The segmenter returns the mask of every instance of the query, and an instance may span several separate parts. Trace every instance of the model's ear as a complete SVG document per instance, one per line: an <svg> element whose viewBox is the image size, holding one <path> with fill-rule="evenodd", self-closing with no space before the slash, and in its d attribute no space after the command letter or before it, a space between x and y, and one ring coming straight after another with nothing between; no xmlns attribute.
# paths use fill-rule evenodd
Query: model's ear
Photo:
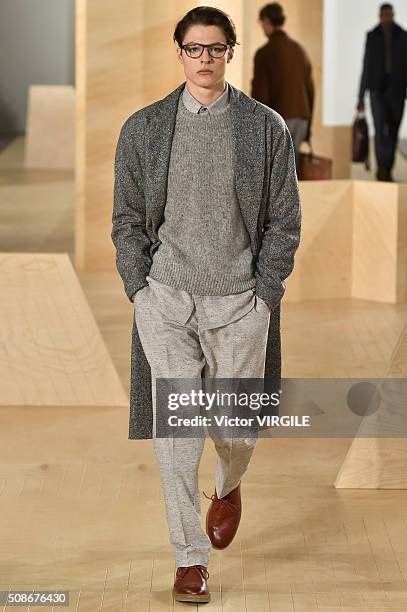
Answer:
<svg viewBox="0 0 407 612"><path fill-rule="evenodd" d="M227 62L230 62L232 60L234 53L234 48L232 48L228 50L228 57Z"/></svg>

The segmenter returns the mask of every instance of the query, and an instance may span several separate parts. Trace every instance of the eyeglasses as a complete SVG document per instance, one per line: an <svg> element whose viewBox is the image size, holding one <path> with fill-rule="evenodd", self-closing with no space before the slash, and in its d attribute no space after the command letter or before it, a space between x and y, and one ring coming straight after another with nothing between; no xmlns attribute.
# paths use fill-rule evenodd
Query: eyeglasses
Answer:
<svg viewBox="0 0 407 612"><path fill-rule="evenodd" d="M190 44L180 45L180 48L186 52L187 56L195 59L199 58L203 54L204 48L208 48L209 55L213 58L220 58L224 56L228 48L232 48L233 45L225 44L217 43L219 44Z"/></svg>

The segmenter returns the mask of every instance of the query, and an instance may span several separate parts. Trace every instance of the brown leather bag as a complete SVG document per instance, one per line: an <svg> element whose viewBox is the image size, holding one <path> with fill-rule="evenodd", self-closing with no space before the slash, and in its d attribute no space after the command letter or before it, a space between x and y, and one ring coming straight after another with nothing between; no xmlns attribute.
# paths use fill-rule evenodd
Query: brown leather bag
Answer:
<svg viewBox="0 0 407 612"><path fill-rule="evenodd" d="M369 151L369 131L367 122L363 112L358 112L354 120L352 128L352 162L360 163L364 163L367 170L370 170Z"/></svg>
<svg viewBox="0 0 407 612"><path fill-rule="evenodd" d="M314 155L310 140L308 143L310 149L309 153L300 152L300 165L298 173L298 180L328 180L332 179L332 159Z"/></svg>

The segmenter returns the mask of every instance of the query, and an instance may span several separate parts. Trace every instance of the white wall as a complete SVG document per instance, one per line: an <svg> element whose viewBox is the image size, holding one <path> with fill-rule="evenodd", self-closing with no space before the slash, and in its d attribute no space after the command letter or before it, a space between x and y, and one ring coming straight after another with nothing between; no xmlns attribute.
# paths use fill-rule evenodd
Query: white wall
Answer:
<svg viewBox="0 0 407 612"><path fill-rule="evenodd" d="M0 0L0 55L1 59L0 82L0 133L7 134L25 133L28 88L30 84L74 84L74 14L75 4L74 0Z"/></svg>
<svg viewBox="0 0 407 612"><path fill-rule="evenodd" d="M323 93L323 124L328 126L339 125L351 125L354 119L361 76L366 33L379 23L378 16L379 6L384 2L375 0L324 0L323 59L322 81ZM394 6L395 22L407 30L407 0L402 0L389 1ZM373 121L370 110L369 94L367 91L365 101L370 132L374 133ZM400 133L400 137L407 138L407 101Z"/></svg>

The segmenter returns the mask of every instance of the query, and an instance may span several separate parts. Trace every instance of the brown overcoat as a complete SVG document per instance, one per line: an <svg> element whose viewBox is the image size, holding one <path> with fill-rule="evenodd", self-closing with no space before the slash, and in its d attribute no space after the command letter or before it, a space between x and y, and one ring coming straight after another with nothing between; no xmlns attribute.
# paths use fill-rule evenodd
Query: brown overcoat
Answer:
<svg viewBox="0 0 407 612"><path fill-rule="evenodd" d="M251 86L251 97L263 103L278 112L284 119L295 118L304 118L309 119L311 125L314 105L314 85L312 75L312 67L309 59L305 51L300 44L295 41L283 30L276 30L269 37L269 42L256 51L254 62L254 71Z"/></svg>

